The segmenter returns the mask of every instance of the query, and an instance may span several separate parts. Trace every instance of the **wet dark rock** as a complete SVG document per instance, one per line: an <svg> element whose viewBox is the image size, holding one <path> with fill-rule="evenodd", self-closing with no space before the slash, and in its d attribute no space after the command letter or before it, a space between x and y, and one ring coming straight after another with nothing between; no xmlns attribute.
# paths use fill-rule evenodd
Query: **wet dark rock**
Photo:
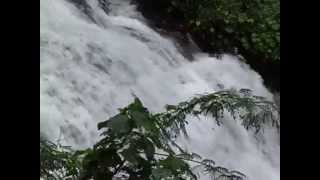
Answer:
<svg viewBox="0 0 320 180"><path fill-rule="evenodd" d="M76 6L87 18L93 22L95 22L96 24L96 22L92 15L93 15L93 10L89 4L88 4L86 0L66 0L68 1Z"/></svg>
<svg viewBox="0 0 320 180"><path fill-rule="evenodd" d="M109 0L98 0L99 4L99 6L103 9L106 14L108 14L110 11L110 4Z"/></svg>

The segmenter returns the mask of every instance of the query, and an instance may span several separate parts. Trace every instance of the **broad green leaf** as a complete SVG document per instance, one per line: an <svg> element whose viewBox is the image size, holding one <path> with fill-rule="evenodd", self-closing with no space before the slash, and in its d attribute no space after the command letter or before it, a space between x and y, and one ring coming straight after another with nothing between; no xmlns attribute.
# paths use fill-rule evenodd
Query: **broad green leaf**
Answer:
<svg viewBox="0 0 320 180"><path fill-rule="evenodd" d="M133 119L138 127L143 127L147 130L151 130L155 128L155 126L151 119L149 119L149 114L148 112L134 111L130 111L130 113Z"/></svg>
<svg viewBox="0 0 320 180"><path fill-rule="evenodd" d="M125 133L129 132L131 128L130 127L129 120L127 116L125 115L119 114L113 117L108 120L98 124L98 129L106 128L110 128L113 132L120 133Z"/></svg>

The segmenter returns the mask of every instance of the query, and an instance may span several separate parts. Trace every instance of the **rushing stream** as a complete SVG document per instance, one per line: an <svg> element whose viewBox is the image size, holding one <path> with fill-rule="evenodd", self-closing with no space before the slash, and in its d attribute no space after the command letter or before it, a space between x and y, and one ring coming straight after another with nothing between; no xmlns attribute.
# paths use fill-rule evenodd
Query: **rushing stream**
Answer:
<svg viewBox="0 0 320 180"><path fill-rule="evenodd" d="M95 143L98 139L97 122L103 121L117 113L118 108L126 106L133 100L132 94L138 96L151 111L156 112L164 110L164 105L177 103L198 94L232 88L247 88L253 90L254 94L267 97L270 101L274 97L264 86L260 76L234 57L227 55L223 56L221 61L199 52L194 54L194 61L190 61L183 56L172 39L164 37L149 27L143 17L136 10L134 5L130 5L128 0L113 0L107 15L100 0L77 1L85 3L75 3L71 0L40 0L40 113L41 133L53 140L61 139L64 143L77 148L85 148ZM280 180L280 152L279 134L273 129L266 129L263 134L256 135L245 130L238 122L226 117L224 126L218 128L211 119L196 120L192 121L188 128L190 139L179 138L179 143L188 150L196 152L204 157L215 160L219 165L245 173L252 180Z"/></svg>

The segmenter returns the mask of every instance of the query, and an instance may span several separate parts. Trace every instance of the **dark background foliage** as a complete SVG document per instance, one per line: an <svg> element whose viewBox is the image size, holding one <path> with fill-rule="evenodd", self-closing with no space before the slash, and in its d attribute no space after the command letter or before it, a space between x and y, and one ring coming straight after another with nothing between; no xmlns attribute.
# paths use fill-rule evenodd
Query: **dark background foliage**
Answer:
<svg viewBox="0 0 320 180"><path fill-rule="evenodd" d="M156 26L171 31L177 31L183 34L190 34L199 46L203 50L219 57L223 53L229 53L242 56L252 68L259 72L265 80L268 87L280 92L280 0L160 0L134 0L143 14Z"/></svg>

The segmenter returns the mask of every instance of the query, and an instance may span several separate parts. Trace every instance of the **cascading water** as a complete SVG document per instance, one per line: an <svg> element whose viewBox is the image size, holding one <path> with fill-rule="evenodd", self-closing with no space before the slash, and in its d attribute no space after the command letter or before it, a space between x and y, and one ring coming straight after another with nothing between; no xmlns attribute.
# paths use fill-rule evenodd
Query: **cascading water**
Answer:
<svg viewBox="0 0 320 180"><path fill-rule="evenodd" d="M111 1L111 11L107 16L99 0L76 1L84 3L76 3L71 0L40 0L40 113L41 133L53 140L61 138L63 142L76 148L84 148L93 144L98 140L97 122L105 120L116 113L118 108L126 106L133 100L132 92L141 99L146 107L155 112L164 111L164 105L177 103L199 94L232 88L247 88L253 90L254 94L266 97L271 100L273 96L263 85L261 77L247 66L231 56L225 55L221 61L202 53L194 54L195 61L190 62L179 52L173 40L163 37L146 25L141 15L135 10L135 6L129 4L129 0L117 0ZM238 170L246 174L251 180L280 180L279 135L274 129L267 129L259 136L247 131L236 121L226 117L224 126L218 127L211 120L192 121L188 127L190 139L179 138L179 143L188 150L196 152L204 157L215 160L217 164L232 169Z"/></svg>

